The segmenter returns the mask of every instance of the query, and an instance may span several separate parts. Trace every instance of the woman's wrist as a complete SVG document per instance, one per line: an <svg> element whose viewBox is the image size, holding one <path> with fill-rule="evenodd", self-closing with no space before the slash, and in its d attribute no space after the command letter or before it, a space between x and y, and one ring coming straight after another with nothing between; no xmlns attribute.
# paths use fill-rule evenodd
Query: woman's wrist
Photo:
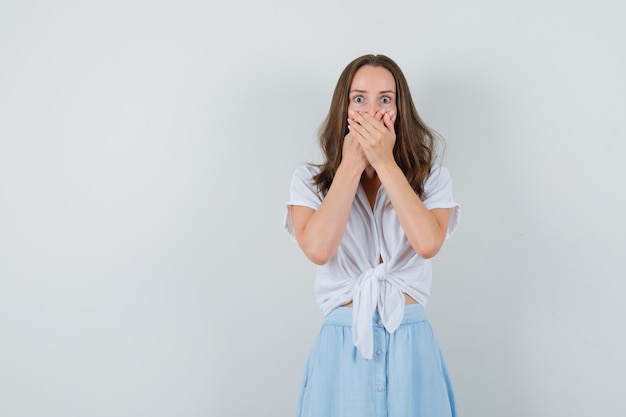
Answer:
<svg viewBox="0 0 626 417"><path fill-rule="evenodd" d="M345 176L349 178L355 178L360 179L361 176L366 167L366 165L362 163L358 163L346 161L347 160L342 160L339 165L336 172L335 176Z"/></svg>

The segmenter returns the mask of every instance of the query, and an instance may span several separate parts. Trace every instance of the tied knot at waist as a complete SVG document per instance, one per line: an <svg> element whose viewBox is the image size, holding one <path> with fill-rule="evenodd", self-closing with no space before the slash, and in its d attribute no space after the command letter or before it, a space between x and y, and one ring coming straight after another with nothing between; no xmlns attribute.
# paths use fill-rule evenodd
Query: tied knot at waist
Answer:
<svg viewBox="0 0 626 417"><path fill-rule="evenodd" d="M374 268L370 270L373 277L373 278L379 282L385 281L387 272L385 264L380 264ZM367 271L363 274L365 274L369 271Z"/></svg>
<svg viewBox="0 0 626 417"><path fill-rule="evenodd" d="M404 297L401 289L401 284L393 274L389 272L386 263L382 263L373 268L363 271L357 280L353 297L353 342L365 359L371 359L373 352L373 331L372 318L376 309L378 308L382 323L388 332L393 333L399 326L402 321L404 313Z"/></svg>

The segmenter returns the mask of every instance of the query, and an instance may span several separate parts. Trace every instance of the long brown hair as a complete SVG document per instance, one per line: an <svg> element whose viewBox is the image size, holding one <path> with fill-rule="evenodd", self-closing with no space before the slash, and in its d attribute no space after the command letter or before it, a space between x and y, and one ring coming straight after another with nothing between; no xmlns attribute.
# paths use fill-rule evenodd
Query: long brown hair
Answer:
<svg viewBox="0 0 626 417"><path fill-rule="evenodd" d="M320 146L325 156L325 163L318 165L322 170L312 179L323 194L327 193L342 158L342 150L344 138L347 133L347 110L349 102L349 92L355 73L363 66L368 65L376 67L382 67L390 71L396 82L396 93L397 115L395 125L396 139L393 152L395 160L405 175L409 183L419 196L423 197L423 186L436 157L435 152L436 142L441 139L434 131L430 130L420 118L414 105L406 79L399 66L391 59L384 55L373 55L369 54L357 58L347 65L341 74L335 88L328 114L324 122L320 128L319 137Z"/></svg>

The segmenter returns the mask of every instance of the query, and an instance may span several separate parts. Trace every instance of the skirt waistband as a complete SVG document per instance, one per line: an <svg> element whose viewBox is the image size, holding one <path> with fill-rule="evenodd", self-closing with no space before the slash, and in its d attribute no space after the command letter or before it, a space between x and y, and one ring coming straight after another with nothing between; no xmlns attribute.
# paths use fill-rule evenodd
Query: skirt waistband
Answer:
<svg viewBox="0 0 626 417"><path fill-rule="evenodd" d="M353 307L338 307L329 313L324 320L324 324L346 326L352 326L353 314ZM421 322L427 320L424 308L421 304L404 304L404 316L401 325ZM383 325L378 309L376 309L372 318L372 324L376 327L383 327Z"/></svg>

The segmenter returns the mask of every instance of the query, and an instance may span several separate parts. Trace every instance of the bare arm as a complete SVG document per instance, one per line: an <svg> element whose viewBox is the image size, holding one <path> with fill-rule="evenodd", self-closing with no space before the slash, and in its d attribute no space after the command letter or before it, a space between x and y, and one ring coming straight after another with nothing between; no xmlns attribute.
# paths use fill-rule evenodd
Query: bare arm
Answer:
<svg viewBox="0 0 626 417"><path fill-rule="evenodd" d="M450 210L446 208L428 210L410 185L401 169L394 162L394 166L381 164L375 169L390 199L405 233L414 250L423 258L427 259L436 255L444 243L447 232L448 219Z"/></svg>
<svg viewBox="0 0 626 417"><path fill-rule="evenodd" d="M395 161L393 154L393 148L395 141L395 133L393 125L393 119L385 113L381 122L374 117L366 113L351 113L350 128L361 145L369 162L375 170L391 201L400 223L406 235L414 250L423 258L431 258L438 253L445 240L450 210L445 208L428 210L408 182L404 174Z"/></svg>
<svg viewBox="0 0 626 417"><path fill-rule="evenodd" d="M367 165L367 161L361 147L354 137L349 133L344 140L342 161L335 174L332 184L319 208L315 210L308 207L298 206L292 206L291 212L295 235L299 245L307 257L316 264L320 265L324 264L334 256L343 236L362 173Z"/></svg>

